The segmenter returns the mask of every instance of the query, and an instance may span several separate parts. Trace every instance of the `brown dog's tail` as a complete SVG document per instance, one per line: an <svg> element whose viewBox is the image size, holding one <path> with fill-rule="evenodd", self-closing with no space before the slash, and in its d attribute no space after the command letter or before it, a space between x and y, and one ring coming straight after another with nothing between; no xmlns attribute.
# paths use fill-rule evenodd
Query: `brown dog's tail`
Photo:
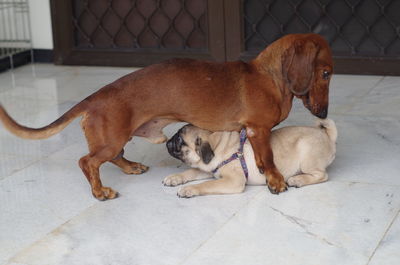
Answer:
<svg viewBox="0 0 400 265"><path fill-rule="evenodd" d="M18 124L13 118L12 119L0 103L0 120L3 124L5 128L13 134L19 137L27 139L43 139L48 138L55 134L59 132L63 129L77 117L82 115L86 109L82 103L82 102L76 105L55 121L48 125L41 128L31 128L23 126Z"/></svg>
<svg viewBox="0 0 400 265"><path fill-rule="evenodd" d="M328 136L332 142L336 142L338 133L337 130L335 123L333 120L326 118L328 119L318 119L316 122L316 126L320 128L325 130Z"/></svg>

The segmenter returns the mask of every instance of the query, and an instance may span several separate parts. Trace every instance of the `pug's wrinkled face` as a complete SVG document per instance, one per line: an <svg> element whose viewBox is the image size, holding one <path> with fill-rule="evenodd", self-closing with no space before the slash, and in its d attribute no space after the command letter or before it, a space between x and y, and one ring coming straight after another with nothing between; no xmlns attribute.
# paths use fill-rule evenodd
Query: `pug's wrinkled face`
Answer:
<svg viewBox="0 0 400 265"><path fill-rule="evenodd" d="M207 138L211 135L211 132L206 130L201 129L192 125L185 125L166 143L169 154L174 157L182 161L192 167L199 167L201 163L208 164L213 159L214 153Z"/></svg>

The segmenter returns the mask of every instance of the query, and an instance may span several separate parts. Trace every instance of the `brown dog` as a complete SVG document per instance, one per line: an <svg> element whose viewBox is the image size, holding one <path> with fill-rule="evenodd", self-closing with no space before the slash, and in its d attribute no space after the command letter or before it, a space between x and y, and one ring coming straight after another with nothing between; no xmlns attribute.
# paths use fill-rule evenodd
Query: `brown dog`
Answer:
<svg viewBox="0 0 400 265"><path fill-rule="evenodd" d="M123 146L134 136L147 137L152 143L161 143L167 140L161 129L172 122L183 121L211 131L239 131L243 126L252 132L248 137L254 150L257 167L268 176L268 188L274 193L286 191L286 183L274 164L269 139L271 129L287 117L290 111L294 95L302 100L303 104L315 115L324 119L327 115L329 82L332 71L332 57L328 44L321 36L314 34L293 34L284 37L274 42L249 63L237 62L218 63L184 59L176 59L149 66L127 75L104 87L77 104L57 120L49 125L38 129L28 128L17 124L0 105L0 119L8 130L21 138L36 139L47 138L59 132L78 116L83 116L81 124L88 142L89 154L80 159L79 164L91 186L93 195L100 200L116 198L117 193L110 188L102 186L99 174L100 165L108 161L120 167L125 173L138 174L145 172L148 167L126 160L123 156Z"/></svg>

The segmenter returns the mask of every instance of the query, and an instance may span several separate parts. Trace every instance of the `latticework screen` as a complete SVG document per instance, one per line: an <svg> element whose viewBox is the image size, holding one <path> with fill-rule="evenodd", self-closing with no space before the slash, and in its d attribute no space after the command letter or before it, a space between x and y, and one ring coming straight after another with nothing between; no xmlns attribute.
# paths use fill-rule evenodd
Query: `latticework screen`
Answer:
<svg viewBox="0 0 400 265"><path fill-rule="evenodd" d="M260 50L284 34L293 33L314 32L323 35L329 42L335 55L344 55L358 57L376 56L381 57L387 57L400 56L400 1L394 0L243 0L245 35L245 47L247 51L256 51Z"/></svg>
<svg viewBox="0 0 400 265"><path fill-rule="evenodd" d="M169 50L202 49L207 49L207 0L135 0L131 1L117 0L73 0L73 20L75 39L75 46L79 48L104 49L110 48L131 49L145 49L152 48Z"/></svg>

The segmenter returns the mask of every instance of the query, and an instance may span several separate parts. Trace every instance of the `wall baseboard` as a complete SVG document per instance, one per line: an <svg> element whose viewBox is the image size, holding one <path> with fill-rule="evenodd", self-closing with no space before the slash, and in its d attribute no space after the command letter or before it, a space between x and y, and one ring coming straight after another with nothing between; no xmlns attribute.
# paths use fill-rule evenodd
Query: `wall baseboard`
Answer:
<svg viewBox="0 0 400 265"><path fill-rule="evenodd" d="M37 63L53 63L54 61L54 54L53 50L49 49L33 49L34 62Z"/></svg>
<svg viewBox="0 0 400 265"><path fill-rule="evenodd" d="M12 63L14 68L33 62L36 63L53 63L54 61L54 54L53 50L49 49L33 49L33 51L29 50L17 53L13 55L12 56ZM2 72L12 68L11 62L11 58L10 57L0 58L0 72ZM32 58L32 54L33 56L33 61Z"/></svg>
<svg viewBox="0 0 400 265"><path fill-rule="evenodd" d="M31 62L31 51L30 50L26 51L20 52L11 56L13 57L11 58L8 56L0 59L0 72L2 72L12 68L13 66L14 68L16 67L27 64Z"/></svg>

